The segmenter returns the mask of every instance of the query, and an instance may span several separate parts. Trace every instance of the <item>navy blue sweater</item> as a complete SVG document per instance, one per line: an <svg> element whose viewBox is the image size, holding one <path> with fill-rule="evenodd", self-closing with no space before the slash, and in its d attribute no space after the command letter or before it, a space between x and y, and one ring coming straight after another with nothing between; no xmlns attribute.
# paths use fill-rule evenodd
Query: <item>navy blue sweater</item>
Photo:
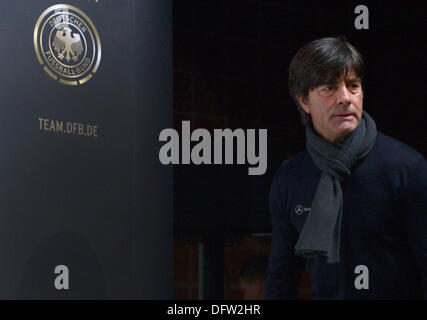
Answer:
<svg viewBox="0 0 427 320"><path fill-rule="evenodd" d="M311 279L311 299L427 299L427 162L419 153L402 143L378 132L377 140L367 157L360 161L353 167L351 176L342 183L343 195L343 211L341 233L340 263L334 264L327 263L325 258L302 258L294 254L294 247L305 220L310 211L312 201L321 173L305 150L292 159L284 162L275 175L270 192L270 208L272 220L272 237L271 252L265 286L265 299L297 299L297 288L305 265ZM354 272L358 265L366 266L369 273L369 289L356 289L355 280L360 275Z"/></svg>

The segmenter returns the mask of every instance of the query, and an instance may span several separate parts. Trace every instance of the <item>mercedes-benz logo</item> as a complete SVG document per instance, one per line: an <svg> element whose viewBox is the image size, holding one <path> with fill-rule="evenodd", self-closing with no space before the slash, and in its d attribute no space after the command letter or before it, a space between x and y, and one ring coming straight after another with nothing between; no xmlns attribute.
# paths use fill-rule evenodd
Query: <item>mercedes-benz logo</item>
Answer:
<svg viewBox="0 0 427 320"><path fill-rule="evenodd" d="M295 213L299 215L303 213L304 211L304 209L302 205L297 205L295 208Z"/></svg>

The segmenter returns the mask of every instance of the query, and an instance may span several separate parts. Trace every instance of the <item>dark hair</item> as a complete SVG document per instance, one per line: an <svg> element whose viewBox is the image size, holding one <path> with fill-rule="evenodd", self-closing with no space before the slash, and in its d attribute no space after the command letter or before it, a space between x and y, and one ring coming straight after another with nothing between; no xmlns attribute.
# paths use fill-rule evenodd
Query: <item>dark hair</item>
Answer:
<svg viewBox="0 0 427 320"><path fill-rule="evenodd" d="M258 279L263 281L265 280L268 263L268 257L266 256L260 256L248 260L240 271L239 276L239 278L247 282L251 282Z"/></svg>
<svg viewBox="0 0 427 320"><path fill-rule="evenodd" d="M353 70L362 81L362 89L366 73L364 62L362 57L358 50L354 47L343 37L334 38L330 37L316 40L304 45L295 55L290 63L288 80L290 93L296 104L301 115L301 119L304 125L309 121L310 117L301 106L296 96L299 96L306 100L308 97L309 91L321 85L336 82L343 74L346 75Z"/></svg>

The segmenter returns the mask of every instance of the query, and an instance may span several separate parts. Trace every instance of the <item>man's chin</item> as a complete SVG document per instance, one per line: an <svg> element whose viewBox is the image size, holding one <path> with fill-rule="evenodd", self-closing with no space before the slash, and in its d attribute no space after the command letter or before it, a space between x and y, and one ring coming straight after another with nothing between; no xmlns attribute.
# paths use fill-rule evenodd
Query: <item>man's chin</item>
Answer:
<svg viewBox="0 0 427 320"><path fill-rule="evenodd" d="M353 132L357 127L357 125L353 124L343 124L336 130L337 134L338 140L341 140Z"/></svg>
<svg viewBox="0 0 427 320"><path fill-rule="evenodd" d="M340 122L337 126L337 130L335 130L341 134L345 135L349 134L356 129L359 123L360 122L355 119L348 121L347 120Z"/></svg>

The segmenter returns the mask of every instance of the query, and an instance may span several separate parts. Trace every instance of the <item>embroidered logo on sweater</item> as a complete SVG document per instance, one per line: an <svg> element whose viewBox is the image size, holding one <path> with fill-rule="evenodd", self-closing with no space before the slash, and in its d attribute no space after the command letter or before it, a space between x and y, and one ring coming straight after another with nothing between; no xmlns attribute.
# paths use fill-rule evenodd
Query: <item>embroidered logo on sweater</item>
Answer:
<svg viewBox="0 0 427 320"><path fill-rule="evenodd" d="M299 205L296 205L294 210L297 215L301 215L302 213L311 211L311 208L307 208L302 206L303 205L297 204Z"/></svg>

